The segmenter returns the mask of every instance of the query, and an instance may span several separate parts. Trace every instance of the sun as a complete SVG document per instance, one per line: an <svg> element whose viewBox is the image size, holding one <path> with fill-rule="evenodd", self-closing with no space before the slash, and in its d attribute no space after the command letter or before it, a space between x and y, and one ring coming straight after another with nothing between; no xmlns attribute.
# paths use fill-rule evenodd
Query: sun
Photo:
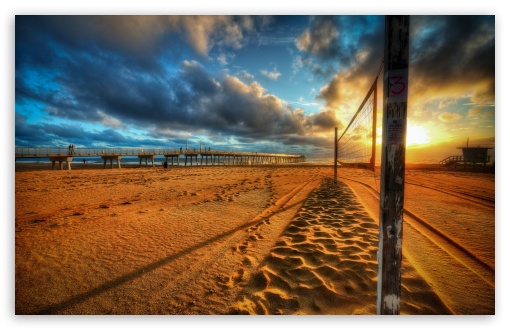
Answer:
<svg viewBox="0 0 510 330"><path fill-rule="evenodd" d="M429 131L425 128L414 124L408 123L407 129L406 144L407 147L411 146L415 146L430 143L431 139L429 135Z"/></svg>
<svg viewBox="0 0 510 330"><path fill-rule="evenodd" d="M406 146L420 145L423 144L429 143L431 139L429 135L429 131L425 128L408 122L407 131L406 142Z"/></svg>
<svg viewBox="0 0 510 330"><path fill-rule="evenodd" d="M412 146L417 146L429 143L431 141L431 137L429 135L430 131L422 126L413 124L408 122L407 128L406 147ZM378 126L376 133L376 144L382 144L382 127Z"/></svg>

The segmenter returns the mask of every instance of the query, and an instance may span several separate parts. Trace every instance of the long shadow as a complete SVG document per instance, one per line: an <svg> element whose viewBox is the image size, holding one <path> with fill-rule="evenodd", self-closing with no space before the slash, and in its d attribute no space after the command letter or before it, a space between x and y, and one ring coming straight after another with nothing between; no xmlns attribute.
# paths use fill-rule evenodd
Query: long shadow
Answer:
<svg viewBox="0 0 510 330"><path fill-rule="evenodd" d="M73 297L60 303L52 305L48 307L30 314L37 315L47 315L56 314L61 310L83 302L92 297L100 294L137 278L147 273L165 265L187 254L202 248L219 240L267 219L274 215L285 211L303 202L308 197L306 197L290 205L285 206L277 210L266 216L256 216L257 219L233 229L225 232L186 249L162 259L121 277L106 283L87 292Z"/></svg>

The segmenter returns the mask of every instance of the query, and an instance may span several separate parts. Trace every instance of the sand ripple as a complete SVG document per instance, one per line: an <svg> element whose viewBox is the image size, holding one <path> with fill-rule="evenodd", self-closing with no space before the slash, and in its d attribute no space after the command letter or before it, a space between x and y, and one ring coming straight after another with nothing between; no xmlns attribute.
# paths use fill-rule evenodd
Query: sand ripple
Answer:
<svg viewBox="0 0 510 330"><path fill-rule="evenodd" d="M378 227L369 216L348 187L341 183L334 185L332 180L326 179L310 196L285 230L269 255L264 259L256 273L252 276L239 298L234 312L249 314L355 314L361 309L365 313L375 313L377 277L377 261L376 256L378 237Z"/></svg>

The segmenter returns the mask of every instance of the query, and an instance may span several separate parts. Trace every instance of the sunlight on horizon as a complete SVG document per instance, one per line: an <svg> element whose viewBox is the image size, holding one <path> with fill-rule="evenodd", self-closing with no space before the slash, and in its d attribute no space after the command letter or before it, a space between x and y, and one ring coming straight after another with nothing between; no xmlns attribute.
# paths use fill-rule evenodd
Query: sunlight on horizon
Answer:
<svg viewBox="0 0 510 330"><path fill-rule="evenodd" d="M422 126L416 125L409 122L408 121L407 130L406 143L406 147L412 146L416 146L431 143L432 139L429 134L431 134L429 130ZM381 146L382 142L382 127L378 126L376 130L376 144Z"/></svg>
<svg viewBox="0 0 510 330"><path fill-rule="evenodd" d="M429 130L428 130L422 126L412 124L408 122L407 131L406 143L406 147L412 146L415 145L420 145L430 143L431 139L429 135Z"/></svg>

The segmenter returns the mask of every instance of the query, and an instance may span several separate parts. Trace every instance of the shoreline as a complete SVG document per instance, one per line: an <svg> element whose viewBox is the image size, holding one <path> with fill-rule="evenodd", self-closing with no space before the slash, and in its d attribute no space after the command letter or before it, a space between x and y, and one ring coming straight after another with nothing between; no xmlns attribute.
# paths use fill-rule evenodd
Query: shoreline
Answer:
<svg viewBox="0 0 510 330"><path fill-rule="evenodd" d="M138 163L121 163L121 169L136 169L140 168L157 170L158 169L170 171L174 169L195 168L273 168L295 168L306 167L329 168L333 169L335 165L331 164L307 163L303 163L268 165L191 165L169 165L167 169L160 163L155 163L155 166L145 166L143 163L141 167ZM439 164L433 164L409 163L405 165L406 170L441 171L452 172L467 172L480 173L495 174L495 169L493 166L479 167L449 167ZM66 171L65 164L63 170L56 169L52 170L51 163L31 162L15 162L15 172L36 171ZM108 162L105 169L103 163L90 163L84 164L79 162L71 163L71 171L82 170L119 170L115 163L112 168ZM338 166L338 171L345 169L352 169L358 167ZM380 173L380 166L376 166L375 172Z"/></svg>

